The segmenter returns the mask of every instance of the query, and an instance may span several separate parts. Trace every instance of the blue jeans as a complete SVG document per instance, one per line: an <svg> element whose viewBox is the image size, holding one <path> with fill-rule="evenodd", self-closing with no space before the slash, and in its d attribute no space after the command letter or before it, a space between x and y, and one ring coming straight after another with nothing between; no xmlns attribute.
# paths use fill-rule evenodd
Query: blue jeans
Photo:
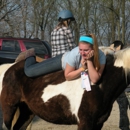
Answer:
<svg viewBox="0 0 130 130"><path fill-rule="evenodd" d="M25 62L24 69L25 74L29 77L34 77L47 74L50 73L60 70L62 70L62 61L61 63L62 56L64 54L59 55L55 57L47 59L39 63L37 63L35 57L31 57L27 58Z"/></svg>

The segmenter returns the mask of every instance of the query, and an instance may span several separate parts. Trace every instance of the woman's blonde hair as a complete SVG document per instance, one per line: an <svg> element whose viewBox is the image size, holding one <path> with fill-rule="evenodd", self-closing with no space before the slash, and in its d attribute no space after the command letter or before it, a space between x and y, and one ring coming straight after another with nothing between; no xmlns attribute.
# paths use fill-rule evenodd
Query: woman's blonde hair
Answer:
<svg viewBox="0 0 130 130"><path fill-rule="evenodd" d="M64 26L66 26L64 22L65 21L61 21L61 23L60 21L56 27L56 29L58 29Z"/></svg>
<svg viewBox="0 0 130 130"><path fill-rule="evenodd" d="M96 36L94 34L90 34L90 35L93 39L93 45L94 53L94 57L93 61L94 65L98 71L100 68L99 55L98 45Z"/></svg>
<svg viewBox="0 0 130 130"><path fill-rule="evenodd" d="M57 29L57 30L64 26L66 26L64 22L65 21L60 21L56 27L55 29Z"/></svg>

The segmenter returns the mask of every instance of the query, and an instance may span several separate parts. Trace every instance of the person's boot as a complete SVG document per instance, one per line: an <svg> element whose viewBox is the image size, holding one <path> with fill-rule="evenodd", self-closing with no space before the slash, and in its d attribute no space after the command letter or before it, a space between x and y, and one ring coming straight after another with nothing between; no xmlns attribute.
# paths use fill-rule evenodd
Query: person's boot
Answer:
<svg viewBox="0 0 130 130"><path fill-rule="evenodd" d="M24 60L29 57L31 56L35 56L35 53L34 48L30 48L32 49L29 49L25 51L20 53L16 59L15 62L20 62L18 61Z"/></svg>

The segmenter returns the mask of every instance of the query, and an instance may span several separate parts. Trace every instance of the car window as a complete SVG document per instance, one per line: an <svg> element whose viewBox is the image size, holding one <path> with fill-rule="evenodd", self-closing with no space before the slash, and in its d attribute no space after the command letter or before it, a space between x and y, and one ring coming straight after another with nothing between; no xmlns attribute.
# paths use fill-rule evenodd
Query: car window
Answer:
<svg viewBox="0 0 130 130"><path fill-rule="evenodd" d="M13 51L17 52L20 52L20 47L18 41L14 40L3 40L2 45L2 46L1 50L6 51L10 51L15 52Z"/></svg>
<svg viewBox="0 0 130 130"><path fill-rule="evenodd" d="M36 55L40 55L38 54L43 55L44 55L48 54L48 50L47 49L42 42L33 42L27 41L23 41L25 46L26 46L27 49L34 48L35 48L35 51Z"/></svg>

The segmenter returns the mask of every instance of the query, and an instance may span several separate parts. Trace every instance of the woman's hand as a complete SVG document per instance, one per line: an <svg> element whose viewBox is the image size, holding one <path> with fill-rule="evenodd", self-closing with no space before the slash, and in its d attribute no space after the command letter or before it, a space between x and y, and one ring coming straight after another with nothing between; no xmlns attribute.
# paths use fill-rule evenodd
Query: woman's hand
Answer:
<svg viewBox="0 0 130 130"><path fill-rule="evenodd" d="M94 50L90 50L90 51L86 56L86 60L91 60L94 55Z"/></svg>
<svg viewBox="0 0 130 130"><path fill-rule="evenodd" d="M87 60L91 60L94 55L94 50L90 50L89 53L85 54L83 57L82 55L81 64L84 69L87 69Z"/></svg>
<svg viewBox="0 0 130 130"><path fill-rule="evenodd" d="M81 62L81 64L85 71L87 68L87 60L82 57Z"/></svg>

